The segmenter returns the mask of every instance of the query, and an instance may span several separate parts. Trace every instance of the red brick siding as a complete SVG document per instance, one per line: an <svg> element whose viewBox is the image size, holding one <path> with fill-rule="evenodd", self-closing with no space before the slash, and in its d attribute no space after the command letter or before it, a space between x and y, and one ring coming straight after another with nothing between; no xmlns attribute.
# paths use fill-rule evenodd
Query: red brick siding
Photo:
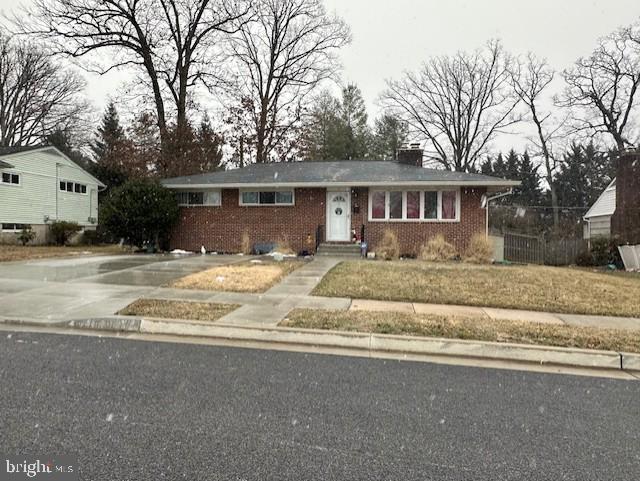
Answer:
<svg viewBox="0 0 640 481"><path fill-rule="evenodd" d="M621 243L640 244L640 154L635 153L625 153L618 160L616 182L616 208L611 220L612 234L618 238Z"/></svg>
<svg viewBox="0 0 640 481"><path fill-rule="evenodd" d="M208 251L231 252L240 252L242 237L245 230L248 234L252 245L261 242L274 242L286 238L293 249L298 252L303 250L308 234L314 238L318 224L324 223L325 212L326 192L322 187L311 189L295 189L295 206L239 206L239 189L226 189L222 191L221 206L215 207L189 207L181 208L179 221L172 231L170 244L172 249L177 248L198 252L203 245Z"/></svg>
<svg viewBox="0 0 640 481"><path fill-rule="evenodd" d="M181 208L179 221L172 231L170 247L198 251L203 244L207 250L223 252L240 252L243 232L247 231L252 245L259 242L273 242L286 238L293 249L299 252L305 248L308 234L314 238L318 224L326 225L326 190L322 188L295 189L295 206L239 206L239 189L226 189L222 191L222 205L218 207L193 207ZM480 207L481 198L486 189L462 189L460 222L455 223L419 222L368 222L368 188L354 188L352 192L352 228L359 233L361 225L365 223L365 239L373 251L387 228L392 229L398 236L403 254L417 254L421 245L436 233L440 233L460 251L464 251L472 234L485 232L485 210Z"/></svg>
<svg viewBox="0 0 640 481"><path fill-rule="evenodd" d="M423 243L436 234L442 233L447 241L453 244L460 253L465 250L471 237L477 233L485 233L486 229L485 209L481 208L481 196L486 193L486 188L473 188L461 189L460 216L460 222L383 222L368 222L368 188L363 188L353 189L352 200L354 206L359 206L359 213L352 214L352 228L359 232L361 225L365 223L365 238L371 251L375 251L376 244L380 241L386 228L394 231L398 237L402 254L417 255Z"/></svg>

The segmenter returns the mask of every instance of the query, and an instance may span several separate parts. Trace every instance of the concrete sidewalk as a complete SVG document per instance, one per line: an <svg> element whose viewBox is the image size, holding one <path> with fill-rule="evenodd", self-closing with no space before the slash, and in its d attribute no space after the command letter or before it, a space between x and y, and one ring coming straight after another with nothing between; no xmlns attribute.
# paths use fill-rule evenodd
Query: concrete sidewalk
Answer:
<svg viewBox="0 0 640 481"><path fill-rule="evenodd" d="M554 313L534 311L483 307L435 304L367 300L356 299L352 301L349 309L356 311L393 312L440 315L445 316L458 316L475 317L499 320L523 321L550 324L619 329L640 330L640 319L636 318Z"/></svg>
<svg viewBox="0 0 640 481"><path fill-rule="evenodd" d="M300 307L330 309L347 309L350 304L350 299L310 297L309 295L313 289L321 280L328 271L342 260L337 258L324 257L314 259L291 273L280 282L258 298L271 304L267 307L261 303L245 302L253 298L242 294L235 296L240 300L244 295L247 299L239 304L246 304L221 318L218 322L223 324L234 325L277 325L292 309Z"/></svg>

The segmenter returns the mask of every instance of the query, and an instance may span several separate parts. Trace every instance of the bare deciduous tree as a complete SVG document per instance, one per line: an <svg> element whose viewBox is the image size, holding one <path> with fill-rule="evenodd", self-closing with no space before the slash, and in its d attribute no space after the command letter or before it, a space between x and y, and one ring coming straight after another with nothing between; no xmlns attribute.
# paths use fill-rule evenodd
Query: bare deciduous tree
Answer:
<svg viewBox="0 0 640 481"><path fill-rule="evenodd" d="M199 83L211 86L219 77L217 68L220 64L216 57L220 54L220 37L235 32L246 18L248 7L244 0L34 0L33 8L16 21L21 31L35 34L49 42L57 52L82 60L81 65L85 68L102 74L121 67L136 67L142 74L141 79L151 88L161 138L167 139L168 127L174 113L178 130L186 126L189 96L193 87ZM167 109L166 103L171 103L174 109Z"/></svg>
<svg viewBox="0 0 640 481"><path fill-rule="evenodd" d="M640 85L640 29L636 27L627 27L619 30L601 39L598 46L589 57L578 59L573 68L564 72L564 77L567 85L559 104L572 108L572 122L577 132L585 132L592 136L609 135L619 150L635 146L637 142L637 92Z"/></svg>
<svg viewBox="0 0 640 481"><path fill-rule="evenodd" d="M490 41L485 50L479 50L472 53L460 52L452 56L442 56L428 60L417 73L407 72L401 80L387 80L387 88L381 97L381 104L407 123L413 134L427 141L426 157L450 170L467 171L474 168L479 158L494 137L520 120L514 109L520 100L511 89L510 75L511 59L498 41Z"/></svg>
<svg viewBox="0 0 640 481"><path fill-rule="evenodd" d="M280 158L288 153L288 148L283 146L290 140L290 132L299 123L303 99L323 80L333 76L339 67L334 52L350 41L349 29L341 19L327 14L321 0L257 0L254 6L256 18L242 27L232 43L232 51L237 67L237 87L236 98L241 99L246 110L250 113L255 133L255 162L266 162L276 155Z"/></svg>
<svg viewBox="0 0 640 481"><path fill-rule="evenodd" d="M35 45L23 42L0 35L0 146L22 146L41 142L56 130L75 131L81 125L79 121L88 110L88 105L81 97L85 84L82 78L73 72L65 69L53 62L47 52Z"/></svg>
<svg viewBox="0 0 640 481"><path fill-rule="evenodd" d="M532 141L538 151L533 154L541 157L544 170L544 177L549 187L553 213L553 220L556 227L559 223L558 196L554 178L558 167L558 161L554 153L554 143L558 138L565 121L554 117L552 112L543 109L544 95L548 93L548 88L554 80L555 72L544 59L539 59L530 52L524 60L515 62L512 74L513 87L517 95L526 106L529 112L531 122L534 124L536 133Z"/></svg>

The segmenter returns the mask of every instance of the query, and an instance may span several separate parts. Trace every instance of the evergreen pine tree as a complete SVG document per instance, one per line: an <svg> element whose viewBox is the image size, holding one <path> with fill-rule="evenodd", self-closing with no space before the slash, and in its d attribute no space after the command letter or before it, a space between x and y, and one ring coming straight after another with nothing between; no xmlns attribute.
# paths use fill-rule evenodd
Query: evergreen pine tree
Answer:
<svg viewBox="0 0 640 481"><path fill-rule="evenodd" d="M507 170L507 166L504 160L502 153L500 152L492 163L492 167L493 175L497 177L506 178L508 174Z"/></svg>
<svg viewBox="0 0 640 481"><path fill-rule="evenodd" d="M375 125L372 143L370 150L370 157L379 160L396 160L398 151L402 144L406 142L408 133L406 125L398 118L390 114L383 114L375 120Z"/></svg>
<svg viewBox="0 0 640 481"><path fill-rule="evenodd" d="M124 131L120 125L119 116L116 108L113 102L109 102L100 124L96 131L95 139L91 146L95 161L91 167L90 172L107 186L105 190L100 192L101 197L105 197L110 189L122 185L129 177L127 171L123 165L125 161L124 146L126 139Z"/></svg>
<svg viewBox="0 0 640 481"><path fill-rule="evenodd" d="M197 141L200 152L200 172L212 172L223 168L222 160L223 154L222 150L223 140L212 128L209 116L205 115L200 124L197 134Z"/></svg>
<svg viewBox="0 0 640 481"><path fill-rule="evenodd" d="M105 159L112 155L116 147L125 137L124 131L121 126L118 113L114 103L110 102L107 107L103 116L101 123L96 132L95 140L91 146L96 162Z"/></svg>
<svg viewBox="0 0 640 481"><path fill-rule="evenodd" d="M480 169L480 173L486 175L492 176L494 175L493 166L493 162L492 157L488 155L485 160L481 162Z"/></svg>
<svg viewBox="0 0 640 481"><path fill-rule="evenodd" d="M521 181L521 185L517 189L516 201L524 206L538 206L542 201L542 191L540 185L540 178L537 166L533 164L527 151L525 151L518 164L518 173L514 178Z"/></svg>
<svg viewBox="0 0 640 481"><path fill-rule="evenodd" d="M511 149L508 154L505 165L505 171L503 177L510 179L517 179L519 174L519 166L520 162L519 158L514 149Z"/></svg>
<svg viewBox="0 0 640 481"><path fill-rule="evenodd" d="M365 103L360 90L355 84L350 84L342 90L342 100L340 106L340 119L345 130L345 147L343 160L356 159L363 159L367 158L369 153L370 133L367 123L368 118Z"/></svg>
<svg viewBox="0 0 640 481"><path fill-rule="evenodd" d="M303 155L306 160L336 160L343 158L346 142L345 130L339 116L339 103L329 91L325 90L316 97L307 115L302 135Z"/></svg>

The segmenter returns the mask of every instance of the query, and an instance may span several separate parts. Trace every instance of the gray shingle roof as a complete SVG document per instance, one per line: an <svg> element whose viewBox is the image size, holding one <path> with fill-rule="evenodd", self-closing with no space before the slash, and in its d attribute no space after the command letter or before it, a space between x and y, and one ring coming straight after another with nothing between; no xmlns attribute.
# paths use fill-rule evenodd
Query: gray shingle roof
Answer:
<svg viewBox="0 0 640 481"><path fill-rule="evenodd" d="M165 179L161 182L170 188L207 187L222 188L268 186L326 186L333 185L356 186L381 185L417 185L421 184L444 185L470 185L504 187L519 185L518 181L513 181L477 174L471 174L424 168L388 161L323 161L321 162L303 162L252 164L244 168L196 175Z"/></svg>
<svg viewBox="0 0 640 481"><path fill-rule="evenodd" d="M18 146L4 147L0 147L0 156L10 155L12 154L26 152L33 150L37 150L50 146L46 144L41 145L27 146Z"/></svg>

